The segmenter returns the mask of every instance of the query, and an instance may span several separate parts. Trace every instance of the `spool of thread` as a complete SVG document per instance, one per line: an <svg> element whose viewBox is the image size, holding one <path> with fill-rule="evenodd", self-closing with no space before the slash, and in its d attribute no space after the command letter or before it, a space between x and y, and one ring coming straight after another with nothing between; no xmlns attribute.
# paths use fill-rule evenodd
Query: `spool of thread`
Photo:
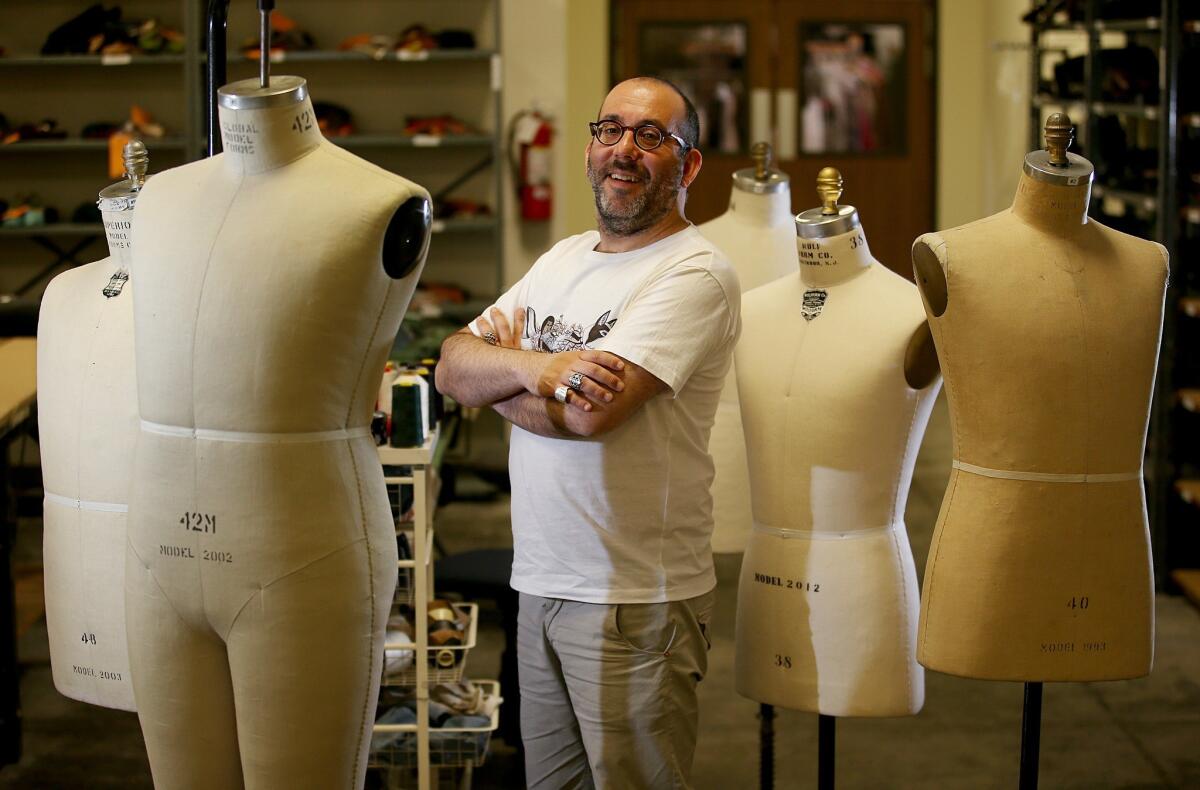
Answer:
<svg viewBox="0 0 1200 790"><path fill-rule="evenodd" d="M421 416L425 435L428 435L434 427L431 418L428 392L430 388L428 382L420 375L411 369L407 369L402 371L396 380L397 382L404 381L410 381L420 389L421 393Z"/></svg>
<svg viewBox="0 0 1200 790"><path fill-rule="evenodd" d="M455 666L459 662L459 657L463 651L459 651L447 649L441 649L434 651L430 651L429 656L430 663L438 668L445 669L449 669Z"/></svg>
<svg viewBox="0 0 1200 790"><path fill-rule="evenodd" d="M430 425L432 429L438 425L440 418L437 407L437 401L440 396L436 389L433 373L431 369L423 364L412 368L412 372L421 377L426 384L427 404Z"/></svg>
<svg viewBox="0 0 1200 790"><path fill-rule="evenodd" d="M385 366L381 381L376 407L377 410L383 412L390 417L391 416L392 400L391 386L400 374L400 368L394 363L389 361Z"/></svg>
<svg viewBox="0 0 1200 790"><path fill-rule="evenodd" d="M392 417L392 429L389 443L394 447L415 447L423 445L425 440L424 422L422 404L422 392L417 384L402 379L396 381L391 387Z"/></svg>
<svg viewBox="0 0 1200 790"><path fill-rule="evenodd" d="M434 421L440 424L445 415L445 399L441 392L436 389L436 372L437 360L433 358L425 358L421 360L421 365L425 367L429 370L429 380L432 389L433 407Z"/></svg>

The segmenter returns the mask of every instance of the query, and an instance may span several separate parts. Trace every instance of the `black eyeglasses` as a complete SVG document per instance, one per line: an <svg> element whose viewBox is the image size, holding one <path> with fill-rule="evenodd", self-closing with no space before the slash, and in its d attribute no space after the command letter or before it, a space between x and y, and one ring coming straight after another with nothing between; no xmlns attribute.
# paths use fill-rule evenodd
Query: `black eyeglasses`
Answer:
<svg viewBox="0 0 1200 790"><path fill-rule="evenodd" d="M611 120L588 123L593 137L604 146L615 146L623 137L626 131L633 131L633 139L636 146L646 152L657 149L668 137L672 138L679 144L681 151L687 151L692 147L676 134L668 132L653 124L645 124L635 127L626 126Z"/></svg>

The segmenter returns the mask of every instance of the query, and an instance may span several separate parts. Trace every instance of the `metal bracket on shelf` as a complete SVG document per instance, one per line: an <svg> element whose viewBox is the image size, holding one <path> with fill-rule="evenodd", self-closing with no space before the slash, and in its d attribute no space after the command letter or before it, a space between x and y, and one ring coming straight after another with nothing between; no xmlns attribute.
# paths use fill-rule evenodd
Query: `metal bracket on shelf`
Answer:
<svg viewBox="0 0 1200 790"><path fill-rule="evenodd" d="M27 293L43 280L48 278L55 270L64 265L73 267L81 265L86 262L77 259L79 255L98 238L98 234L94 236L88 236L78 241L68 249L64 249L47 236L29 236L31 240L49 251L55 256L55 260L41 269L38 273L15 289L14 294L23 295Z"/></svg>

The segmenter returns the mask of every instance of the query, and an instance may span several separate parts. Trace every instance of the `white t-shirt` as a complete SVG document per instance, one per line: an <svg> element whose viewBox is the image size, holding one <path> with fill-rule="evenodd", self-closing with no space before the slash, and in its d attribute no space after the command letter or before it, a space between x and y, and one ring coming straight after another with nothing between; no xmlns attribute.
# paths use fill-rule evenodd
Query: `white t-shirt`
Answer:
<svg viewBox="0 0 1200 790"><path fill-rule="evenodd" d="M734 269L725 257L692 226L646 247L627 253L596 253L599 233L592 231L565 239L541 256L526 276L495 303L511 322L517 309L527 310L523 348L550 353L591 348L609 351L649 371L671 389L650 399L619 427L593 439L548 439L513 426L509 459L514 539L513 589L530 594L595 603L644 603L688 599L715 587L710 541L713 526L710 488L715 470L707 449L710 430L740 328L740 290Z"/></svg>

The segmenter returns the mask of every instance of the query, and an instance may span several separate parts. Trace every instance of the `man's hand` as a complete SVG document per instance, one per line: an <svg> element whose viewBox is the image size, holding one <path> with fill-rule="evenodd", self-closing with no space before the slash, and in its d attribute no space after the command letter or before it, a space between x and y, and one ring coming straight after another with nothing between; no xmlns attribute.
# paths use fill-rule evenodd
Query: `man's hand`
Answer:
<svg viewBox="0 0 1200 790"><path fill-rule="evenodd" d="M553 397L556 389L561 386L569 387L566 404L584 411L591 411L595 406L611 403L616 394L624 390L624 383L619 375L626 368L622 359L608 352L592 350L546 354L544 364L533 368L535 375L529 378L525 386L530 393L545 398ZM481 316L474 321L487 343L494 337L498 347L520 349L525 323L525 309L519 309L512 325L499 309L492 308L486 316Z"/></svg>

